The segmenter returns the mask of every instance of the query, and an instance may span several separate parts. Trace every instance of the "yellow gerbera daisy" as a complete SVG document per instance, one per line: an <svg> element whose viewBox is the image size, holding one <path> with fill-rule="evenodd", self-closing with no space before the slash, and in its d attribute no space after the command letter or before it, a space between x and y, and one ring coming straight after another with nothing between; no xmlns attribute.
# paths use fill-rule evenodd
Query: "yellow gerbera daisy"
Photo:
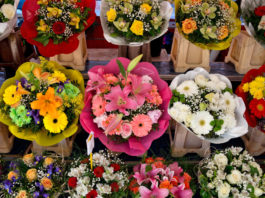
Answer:
<svg viewBox="0 0 265 198"><path fill-rule="evenodd" d="M66 127L68 123L67 117L65 113L63 112L59 112L57 115L53 116L52 116L48 114L45 116L43 120L45 129L46 129L51 133L59 133L63 131Z"/></svg>
<svg viewBox="0 0 265 198"><path fill-rule="evenodd" d="M67 79L64 73L61 72L57 70L55 71L54 72L50 78L49 76L49 82L51 80L52 81L61 82L65 82Z"/></svg>
<svg viewBox="0 0 265 198"><path fill-rule="evenodd" d="M19 102L21 98L21 95L17 93L17 87L16 85L13 85L9 86L9 87L5 89L5 91L3 95L3 99L4 101L7 105L11 105L15 104Z"/></svg>

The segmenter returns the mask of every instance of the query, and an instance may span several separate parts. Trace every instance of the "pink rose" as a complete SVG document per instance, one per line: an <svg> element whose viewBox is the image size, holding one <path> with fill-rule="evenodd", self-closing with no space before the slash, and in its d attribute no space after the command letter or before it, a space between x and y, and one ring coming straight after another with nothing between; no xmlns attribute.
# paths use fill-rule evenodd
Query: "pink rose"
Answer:
<svg viewBox="0 0 265 198"><path fill-rule="evenodd" d="M153 110L155 111L150 111L149 110L148 115L152 121L153 124L158 122L159 118L161 117L162 113L160 110Z"/></svg>
<svg viewBox="0 0 265 198"><path fill-rule="evenodd" d="M132 127L130 123L126 123L126 122L122 124L122 129L121 136L125 139L130 137L132 133Z"/></svg>

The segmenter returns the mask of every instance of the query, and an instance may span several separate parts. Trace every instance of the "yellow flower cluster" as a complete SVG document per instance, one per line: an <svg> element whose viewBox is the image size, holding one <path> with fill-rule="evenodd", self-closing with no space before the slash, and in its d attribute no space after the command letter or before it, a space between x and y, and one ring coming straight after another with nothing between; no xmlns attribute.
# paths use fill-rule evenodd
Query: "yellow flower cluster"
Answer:
<svg viewBox="0 0 265 198"><path fill-rule="evenodd" d="M245 83L243 86L243 91L245 92L249 92L253 97L254 98L259 100L260 99L264 98L265 96L265 77L259 76L257 77L253 81L249 83Z"/></svg>

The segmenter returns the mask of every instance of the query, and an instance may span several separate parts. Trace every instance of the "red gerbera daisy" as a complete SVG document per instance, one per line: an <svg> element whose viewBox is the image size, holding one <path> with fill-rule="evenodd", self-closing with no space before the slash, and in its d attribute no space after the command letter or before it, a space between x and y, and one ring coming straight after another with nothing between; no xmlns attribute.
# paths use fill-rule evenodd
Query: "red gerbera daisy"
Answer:
<svg viewBox="0 0 265 198"><path fill-rule="evenodd" d="M86 196L86 198L96 198L98 194L96 190L91 190Z"/></svg>
<svg viewBox="0 0 265 198"><path fill-rule="evenodd" d="M97 166L94 170L94 175L99 178L101 178L104 172L104 167L100 166L98 168Z"/></svg>
<svg viewBox="0 0 265 198"><path fill-rule="evenodd" d="M66 27L65 23L58 21L59 22L55 22L52 27L53 32L56 34L60 34L64 33Z"/></svg>
<svg viewBox="0 0 265 198"><path fill-rule="evenodd" d="M114 192L118 192L119 190L119 186L117 182L113 182L110 186L111 186L111 191Z"/></svg>
<svg viewBox="0 0 265 198"><path fill-rule="evenodd" d="M254 99L249 103L249 107L250 109L252 114L253 114L258 118L260 119L265 117L265 101L264 99L256 100L258 99Z"/></svg>
<svg viewBox="0 0 265 198"><path fill-rule="evenodd" d="M120 170L120 165L115 163L114 163L109 166L113 167L115 173L116 172Z"/></svg>

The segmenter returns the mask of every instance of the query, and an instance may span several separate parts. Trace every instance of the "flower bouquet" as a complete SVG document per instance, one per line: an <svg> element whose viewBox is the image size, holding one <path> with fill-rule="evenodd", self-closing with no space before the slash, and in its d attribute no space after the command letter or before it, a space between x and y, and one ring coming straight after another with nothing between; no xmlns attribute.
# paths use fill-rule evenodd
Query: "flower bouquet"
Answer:
<svg viewBox="0 0 265 198"><path fill-rule="evenodd" d="M103 151L99 151L98 153L94 153L91 161L86 158L82 160L79 158L75 160L71 163L69 172L67 173L68 179L68 184L66 192L70 197L75 198L82 198L111 197L126 197L126 190L128 182L128 175L127 171L123 162L113 154L110 154Z"/></svg>
<svg viewBox="0 0 265 198"><path fill-rule="evenodd" d="M205 159L200 163L199 172L199 181L201 188L200 194L202 198L212 198L216 197L221 198L226 198L230 197L237 198L241 198L254 197L252 198L264 197L265 191L265 174L263 177L263 172L259 164L256 163L253 157L249 155L247 151L242 151L243 149L239 147L232 147L222 151L217 151L210 157Z"/></svg>
<svg viewBox="0 0 265 198"><path fill-rule="evenodd" d="M9 36L15 25L17 20L16 15L16 11L19 1L20 0L4 0L0 1L0 41L1 41L7 37Z"/></svg>
<svg viewBox="0 0 265 198"><path fill-rule="evenodd" d="M11 197L20 198L32 197L37 198L46 198L51 197L55 198L59 196L59 192L61 191L61 188L64 183L64 179L62 173L62 162L58 159L45 156L35 156L32 154L26 154L23 158L18 160L18 162L10 162L9 168L10 170L7 175L4 181L0 185L5 198L13 198Z"/></svg>
<svg viewBox="0 0 265 198"><path fill-rule="evenodd" d="M244 20L244 24L246 29L250 35L252 35L265 49L265 2L262 0L254 0L250 1L246 0L242 0L241 4L242 16Z"/></svg>
<svg viewBox="0 0 265 198"><path fill-rule="evenodd" d="M112 0L101 0L101 9L100 18L104 33L104 36L107 41L116 45L122 45L139 46L145 43L147 43L161 36L167 32L170 18L173 10L169 2L162 0L142 1L134 1Z"/></svg>
<svg viewBox="0 0 265 198"><path fill-rule="evenodd" d="M24 21L21 28L21 33L24 38L30 43L37 46L39 51L43 56L50 57L59 54L67 54L71 53L76 50L79 44L78 35L92 25L96 18L95 11L95 0L63 0L59 1L55 0L26 0L23 6L22 13L23 13Z"/></svg>
<svg viewBox="0 0 265 198"><path fill-rule="evenodd" d="M225 76L217 74L210 74L202 68L197 68L191 71L190 71L185 74L179 75L173 80L170 86L173 94L168 112L172 118L181 124L190 131L197 135L200 138L216 144L224 143L233 138L239 137L247 133L248 128L247 123L243 117L245 106L242 99L233 94L231 82Z"/></svg>
<svg viewBox="0 0 265 198"><path fill-rule="evenodd" d="M171 97L171 92L166 82L160 79L157 71L153 65L147 62L139 63L141 57L138 57L131 62L127 59L123 58L114 59L105 66L97 66L92 68L88 73L90 79L87 84L85 99L85 106L81 114L80 120L83 127L87 132L93 131L103 144L113 151L118 152L124 152L130 155L138 156L144 154L151 145L152 141L160 137L168 127L170 118L166 111ZM136 65L137 67L133 69Z"/></svg>
<svg viewBox="0 0 265 198"><path fill-rule="evenodd" d="M233 38L239 34L241 29L241 21L237 17L238 7L236 3L232 0L176 0L175 3L177 29L181 32L183 36L191 42L200 47L204 49L217 50L223 50L229 47Z"/></svg>
<svg viewBox="0 0 265 198"><path fill-rule="evenodd" d="M164 198L168 197L187 198L192 198L193 193L190 188L190 184L191 178L188 173L184 172L182 168L178 164L176 161L168 166L164 164L165 160L160 157L154 159L150 157L151 158L146 158L145 162L135 166L134 169L134 174L131 180L129 185L129 189L131 193L131 197L138 197L147 198L151 197Z"/></svg>
<svg viewBox="0 0 265 198"><path fill-rule="evenodd" d="M0 115L0 121L4 124L8 125L10 132L19 138L38 142L36 143L42 146L50 146L58 143L65 138L69 137L77 131L77 127L79 116L83 107L83 103L84 83L83 78L80 72L74 70L66 69L55 62L44 60L46 59L41 58L41 64L29 62L25 63L18 68L15 77L9 79L4 82L0 90L0 104L1 108Z"/></svg>

